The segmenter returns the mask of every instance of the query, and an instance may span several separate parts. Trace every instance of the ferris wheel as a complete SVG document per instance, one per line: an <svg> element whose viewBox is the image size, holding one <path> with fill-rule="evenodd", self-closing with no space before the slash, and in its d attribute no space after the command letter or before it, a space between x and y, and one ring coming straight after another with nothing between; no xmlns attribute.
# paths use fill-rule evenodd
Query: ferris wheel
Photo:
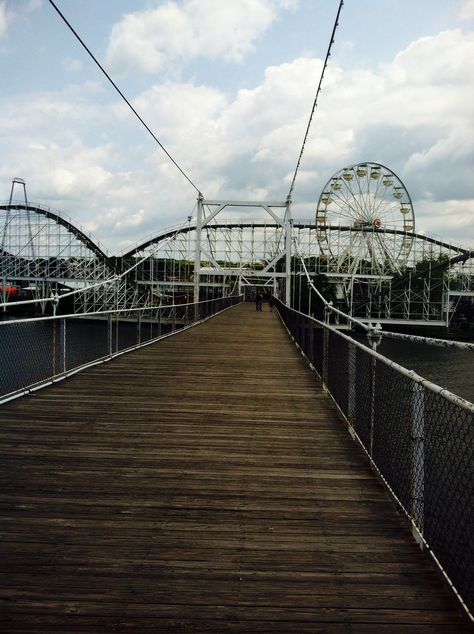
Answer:
<svg viewBox="0 0 474 634"><path fill-rule="evenodd" d="M318 202L316 214L316 231L322 257L331 259L336 262L339 271L354 274L361 271L361 261L376 275L398 271L406 264L414 240L415 220L413 207L409 194L401 180L388 168L378 163L366 162L345 167L334 174L325 186Z"/></svg>

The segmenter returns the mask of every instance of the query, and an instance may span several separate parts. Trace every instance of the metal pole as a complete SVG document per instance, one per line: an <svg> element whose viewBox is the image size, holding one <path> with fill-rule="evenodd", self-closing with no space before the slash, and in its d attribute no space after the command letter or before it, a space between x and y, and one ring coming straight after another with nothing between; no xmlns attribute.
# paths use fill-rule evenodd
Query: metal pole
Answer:
<svg viewBox="0 0 474 634"><path fill-rule="evenodd" d="M377 362L375 357L371 357L371 362L370 387L370 408L369 431L369 448L368 448L370 457L373 458L374 431L375 421L375 404L376 372L376 367Z"/></svg>
<svg viewBox="0 0 474 634"><path fill-rule="evenodd" d="M137 330L136 337L137 345L140 345L141 343L141 329L142 315L141 311L139 311L137 317Z"/></svg>
<svg viewBox="0 0 474 634"><path fill-rule="evenodd" d="M57 365L56 361L57 353L56 339L57 335L56 331L57 329L57 320L53 320L53 341L52 362L52 372L53 376L56 376L56 371Z"/></svg>
<svg viewBox="0 0 474 634"><path fill-rule="evenodd" d="M203 196L199 194L197 202L196 232L195 243L194 272L194 303L199 302L200 284L200 272L201 250L201 240L203 217Z"/></svg>
<svg viewBox="0 0 474 634"><path fill-rule="evenodd" d="M291 283L291 249L292 231L291 208L291 200L289 196L286 201L285 222L284 220L286 236L285 246L286 250L285 267L285 303L290 306L291 300L291 291L290 287Z"/></svg>
<svg viewBox="0 0 474 634"><path fill-rule="evenodd" d="M328 380L329 358L329 330L326 328L324 328L323 337L323 357L322 372L323 386L328 390ZM329 312L326 305L324 309L325 313Z"/></svg>
<svg viewBox="0 0 474 634"><path fill-rule="evenodd" d="M107 324L108 346L108 351L109 357L112 357L113 351L113 331L112 314L109 314L107 320Z"/></svg>
<svg viewBox="0 0 474 634"><path fill-rule="evenodd" d="M424 399L425 395L423 385L413 382L412 405L412 427L411 431L412 447L411 482L411 510L412 516L416 529L413 530L413 534L417 542L422 546L422 541L421 536L423 532L424 518L424 482L425 478L424 469L424 412L425 408Z"/></svg>
<svg viewBox="0 0 474 634"><path fill-rule="evenodd" d="M350 343L348 346L348 408L347 416L350 425L353 429L355 426L355 415L356 407L355 409L356 397L356 347Z"/></svg>
<svg viewBox="0 0 474 634"><path fill-rule="evenodd" d="M66 323L66 319L62 319L60 323L61 330L62 336L62 370L64 374L66 374L67 368L67 340Z"/></svg>
<svg viewBox="0 0 474 634"><path fill-rule="evenodd" d="M201 194L199 194L197 204L196 226L195 245L194 270L194 289L193 293L194 309L194 320L196 323L199 319L199 309L200 287L200 274L201 252L201 242L203 218L203 198Z"/></svg>

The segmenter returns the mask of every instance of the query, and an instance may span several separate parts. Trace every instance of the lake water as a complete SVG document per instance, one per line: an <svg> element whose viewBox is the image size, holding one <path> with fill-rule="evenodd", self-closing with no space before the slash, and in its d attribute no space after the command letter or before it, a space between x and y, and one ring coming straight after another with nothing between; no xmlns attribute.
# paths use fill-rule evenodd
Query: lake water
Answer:
<svg viewBox="0 0 474 634"><path fill-rule="evenodd" d="M380 353L429 380L474 403L474 352L470 352L438 347L420 343L413 343L392 339L383 339L377 350ZM364 338L359 338L360 342L364 342Z"/></svg>

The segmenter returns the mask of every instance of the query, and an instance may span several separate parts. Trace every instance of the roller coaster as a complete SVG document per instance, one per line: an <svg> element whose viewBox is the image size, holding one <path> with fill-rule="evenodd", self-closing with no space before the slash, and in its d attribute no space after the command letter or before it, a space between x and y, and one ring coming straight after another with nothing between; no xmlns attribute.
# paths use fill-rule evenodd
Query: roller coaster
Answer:
<svg viewBox="0 0 474 634"><path fill-rule="evenodd" d="M461 302L473 303L474 294L474 250L414 231L414 221L407 222L404 214L401 228L382 220L362 222L358 219L336 223L329 213L328 193L321 196L315 220L292 220L290 202L213 201L199 197L196 218L189 217L182 225L164 230L119 254L113 256L88 232L61 213L41 204L27 202L24 181L15 178L14 183L23 186L24 199L0 203L0 273L1 297L4 311L19 310L19 300L29 300L29 310L47 311L49 299L64 310L80 313L120 308L179 303L225 296L237 292L252 294L257 287L280 296L297 309L302 300L302 261L314 279L324 287L337 306L352 316L370 322L445 326L449 323ZM242 220L231 216L252 207L256 210L255 218Z"/></svg>

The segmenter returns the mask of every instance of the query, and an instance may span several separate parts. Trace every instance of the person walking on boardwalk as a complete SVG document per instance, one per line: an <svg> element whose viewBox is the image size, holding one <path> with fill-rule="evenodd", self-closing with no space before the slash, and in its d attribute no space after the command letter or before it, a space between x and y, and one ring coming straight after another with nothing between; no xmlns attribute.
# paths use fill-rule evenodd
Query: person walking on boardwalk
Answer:
<svg viewBox="0 0 474 634"><path fill-rule="evenodd" d="M268 299L268 303L270 310L270 312L273 312L274 302L273 296L270 294Z"/></svg>
<svg viewBox="0 0 474 634"><path fill-rule="evenodd" d="M258 290L255 297L256 309L256 311L262 311L262 296Z"/></svg>

